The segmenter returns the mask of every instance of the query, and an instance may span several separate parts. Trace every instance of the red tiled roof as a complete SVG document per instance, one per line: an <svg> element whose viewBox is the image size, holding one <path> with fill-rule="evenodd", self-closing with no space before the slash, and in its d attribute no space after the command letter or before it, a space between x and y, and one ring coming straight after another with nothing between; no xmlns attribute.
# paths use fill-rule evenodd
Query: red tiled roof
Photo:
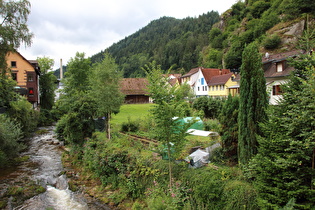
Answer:
<svg viewBox="0 0 315 210"><path fill-rule="evenodd" d="M228 73L226 74L221 75L213 76L211 79L208 83L208 86L221 85L225 84L231 77L234 74L232 73Z"/></svg>
<svg viewBox="0 0 315 210"><path fill-rule="evenodd" d="M126 95L144 95L148 94L147 90L148 80L145 78L124 78L121 82L121 86L120 90Z"/></svg>
<svg viewBox="0 0 315 210"><path fill-rule="evenodd" d="M212 77L216 76L230 73L230 70L228 69L214 69L208 68L204 68L203 67L202 72L207 83L212 79Z"/></svg>
<svg viewBox="0 0 315 210"><path fill-rule="evenodd" d="M211 80L210 79L214 76L230 73L230 70L228 69L219 69L209 68L197 67L199 68L194 68L189 71L189 72L182 76L182 78L186 77L190 77L192 75L196 73L201 69L202 72L205 78L205 79L207 82Z"/></svg>

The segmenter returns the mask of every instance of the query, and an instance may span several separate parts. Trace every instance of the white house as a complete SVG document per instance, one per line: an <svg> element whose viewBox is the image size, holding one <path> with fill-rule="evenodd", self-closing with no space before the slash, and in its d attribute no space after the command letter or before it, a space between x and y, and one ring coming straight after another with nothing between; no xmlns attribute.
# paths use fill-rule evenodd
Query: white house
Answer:
<svg viewBox="0 0 315 210"><path fill-rule="evenodd" d="M288 77L290 74L294 69L293 67L288 65L288 58L293 57L295 57L303 52L299 51L301 50L297 50L293 51L271 55L270 56L267 52L265 56L264 56L262 60L264 72L264 75L266 80L267 92L269 96L269 103L273 105L279 104L278 103L278 101L282 99L282 94L281 85L286 83L288 81Z"/></svg>
<svg viewBox="0 0 315 210"><path fill-rule="evenodd" d="M188 73L182 76L181 79L182 83L186 83L190 85L196 97L207 96L208 96L208 89L209 91L208 83L211 79L212 77L216 76L230 73L230 70L226 69L215 69L199 67L197 68L191 69Z"/></svg>

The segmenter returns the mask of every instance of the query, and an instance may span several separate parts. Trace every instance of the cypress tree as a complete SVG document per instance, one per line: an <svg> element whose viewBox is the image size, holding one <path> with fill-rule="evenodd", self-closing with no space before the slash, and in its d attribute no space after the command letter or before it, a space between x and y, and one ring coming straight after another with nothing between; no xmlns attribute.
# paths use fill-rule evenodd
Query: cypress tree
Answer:
<svg viewBox="0 0 315 210"><path fill-rule="evenodd" d="M266 109L268 104L266 88L266 82L264 77L264 73L262 67L261 56L259 53L256 43L251 43L244 49L242 57L242 64L240 73L241 77L240 84L240 101L238 121L239 121L238 148L238 159L240 164L247 164L252 157L257 153L257 148L258 144L256 135L261 133L259 126L259 123L264 121L267 117L266 113Z"/></svg>
<svg viewBox="0 0 315 210"><path fill-rule="evenodd" d="M239 101L239 97L237 96L231 97L233 96L229 95L222 108L222 110L220 114L219 119L221 126L221 133L220 131L221 136L222 146L225 156L226 157L227 157L229 162L233 164L238 162L237 161L237 155L238 133L238 117Z"/></svg>

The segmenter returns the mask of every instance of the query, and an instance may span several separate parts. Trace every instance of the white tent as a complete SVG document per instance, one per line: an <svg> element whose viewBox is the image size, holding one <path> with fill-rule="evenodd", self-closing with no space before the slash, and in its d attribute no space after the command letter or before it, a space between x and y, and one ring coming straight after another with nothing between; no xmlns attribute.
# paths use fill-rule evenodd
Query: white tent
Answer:
<svg viewBox="0 0 315 210"><path fill-rule="evenodd" d="M192 135L201 136L218 136L219 134L217 132L207 131L192 129L188 129L187 132L188 133Z"/></svg>
<svg viewBox="0 0 315 210"><path fill-rule="evenodd" d="M197 149L197 150L189 155L185 160L188 162L190 162L190 167L192 167L196 168L200 167L209 162L209 153L202 150L201 149Z"/></svg>

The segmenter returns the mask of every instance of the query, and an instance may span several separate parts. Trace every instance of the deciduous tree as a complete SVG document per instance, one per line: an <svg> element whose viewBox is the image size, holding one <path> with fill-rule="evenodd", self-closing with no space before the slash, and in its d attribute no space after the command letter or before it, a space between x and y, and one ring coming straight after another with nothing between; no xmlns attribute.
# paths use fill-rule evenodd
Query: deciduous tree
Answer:
<svg viewBox="0 0 315 210"><path fill-rule="evenodd" d="M26 47L31 45L31 41L33 34L29 30L27 24L28 16L30 12L30 2L27 0L13 1L15 0L10 0L8 1L0 1L0 66L2 77L6 72L7 68L5 60L6 56L9 51L13 51L20 47L21 43L25 43Z"/></svg>
<svg viewBox="0 0 315 210"><path fill-rule="evenodd" d="M56 83L57 79L55 75L54 75L52 71L49 72L50 69L51 71L54 63L54 60L48 57L43 56L45 57L39 58L37 58L38 63L41 70L41 75L39 79L39 83L40 99L41 108L44 109L51 110L54 104L55 97Z"/></svg>
<svg viewBox="0 0 315 210"><path fill-rule="evenodd" d="M161 67L154 62L153 62L145 66L145 70L147 73L147 77L149 82L148 89L150 96L154 102L154 107L152 110L152 112L156 126L155 128L156 138L163 143L163 145L167 146L169 165L170 186L172 186L172 176L171 161L172 157L171 150L173 144L175 148L175 151L179 152L184 144L185 140L186 133L188 128L191 124L182 125L180 122L181 119L186 116L187 110L187 106L188 102L186 101L190 95L190 89L189 85L184 84L180 86L171 86L168 82L168 77L163 76L162 72Z"/></svg>
<svg viewBox="0 0 315 210"><path fill-rule="evenodd" d="M94 64L91 72L90 79L90 94L95 102L97 107L96 106L96 111L97 117L101 117L105 116L105 120L106 124L105 125L106 130L108 139L112 138L111 137L110 122L111 115L118 112L124 100L124 96L120 90L120 81L122 77L122 73L115 62L113 58L107 53L105 53L104 59L99 63Z"/></svg>

